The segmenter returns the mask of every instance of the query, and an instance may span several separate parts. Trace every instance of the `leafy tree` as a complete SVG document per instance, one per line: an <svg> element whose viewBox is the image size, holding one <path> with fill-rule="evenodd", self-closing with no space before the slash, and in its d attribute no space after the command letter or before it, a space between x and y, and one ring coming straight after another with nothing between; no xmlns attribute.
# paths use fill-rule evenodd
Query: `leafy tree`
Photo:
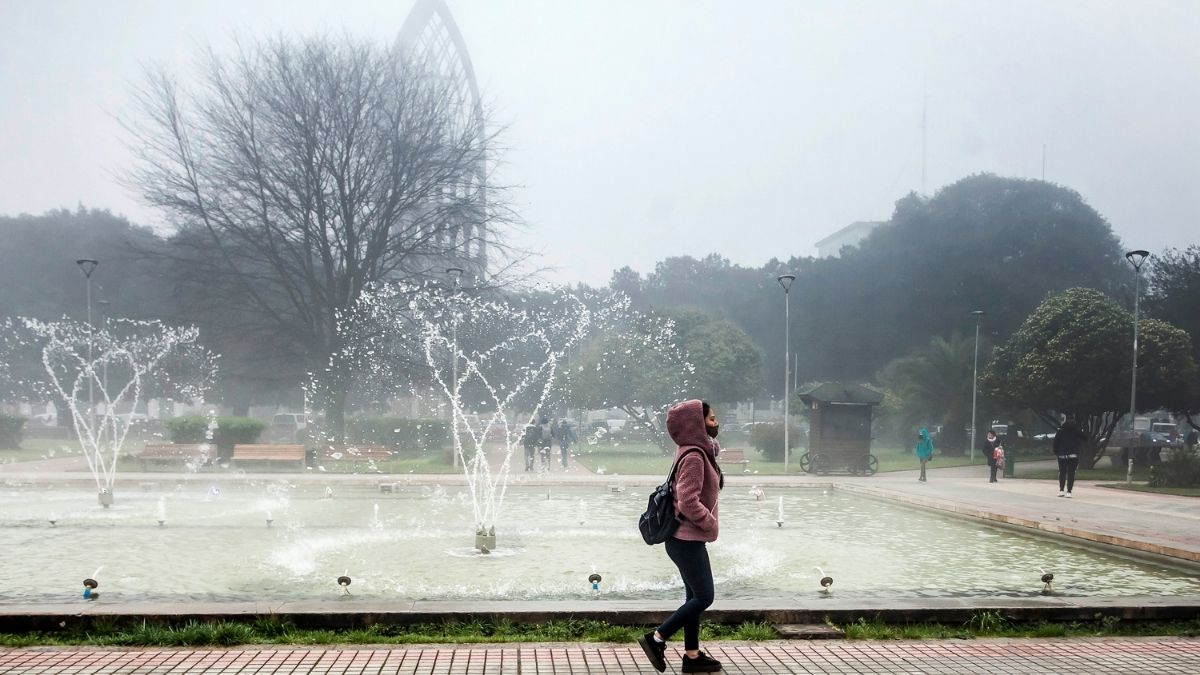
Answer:
<svg viewBox="0 0 1200 675"><path fill-rule="evenodd" d="M92 277L93 318L97 323L107 317L148 319L157 317L171 301L171 285L165 271L137 253L136 248L151 248L161 244L161 239L147 228L139 227L111 212L80 207L76 210L53 210L41 215L0 216L0 289L0 317L27 317L51 321L67 316L79 320L86 320L86 297L83 276L74 261L83 258L96 259L100 263Z"/></svg>
<svg viewBox="0 0 1200 675"><path fill-rule="evenodd" d="M846 250L841 257L796 264L798 277L793 288L793 309L809 320L798 323L798 344L808 344L806 368L819 376L868 376L892 359L922 347L932 337L970 328L970 310L987 310L983 328L1002 338L1012 333L1047 294L1079 285L1113 291L1124 277L1120 246L1108 223L1076 192L1050 183L982 174L965 178L941 189L930 199L911 194L897 202L893 216L857 247Z"/></svg>
<svg viewBox="0 0 1200 675"><path fill-rule="evenodd" d="M904 439L912 439L917 426L943 425L939 446L942 452L960 452L968 446L964 429L970 421L975 351L974 336L968 337L956 333L948 339L936 337L923 349L890 362L880 374L878 379L887 389L888 408L894 410L898 418L898 426ZM981 347L981 363L987 363L987 345Z"/></svg>
<svg viewBox="0 0 1200 675"><path fill-rule="evenodd" d="M482 111L459 106L455 82L402 50L348 40L280 38L248 45L231 58L211 54L202 68L202 80L186 91L166 72L151 73L137 96L140 115L126 122L141 163L128 179L147 202L159 208L179 229L165 254L177 270L181 294L207 311L229 313L231 334L256 337L276 336L283 351L297 350L304 368L323 375L329 396L322 402L338 438L342 436L347 391L353 376L335 357L344 347L336 324L369 285L385 281L419 283L455 263L479 275L484 253L503 250L496 236L503 207L502 192L483 189L491 141Z"/></svg>
<svg viewBox="0 0 1200 675"><path fill-rule="evenodd" d="M698 395L716 403L730 404L745 400L758 394L763 388L763 360L760 352L743 330L731 321L695 310L668 312L673 320L680 339L680 345L689 362L695 366L693 386Z"/></svg>
<svg viewBox="0 0 1200 675"><path fill-rule="evenodd" d="M1200 364L1200 246L1193 245L1183 250L1171 249L1150 258L1149 287L1144 303L1148 315L1167 322L1184 330L1192 337L1192 358ZM1196 414L1200 412L1200 391L1186 411L1193 426L1200 426L1194 420Z"/></svg>
<svg viewBox="0 0 1200 675"><path fill-rule="evenodd" d="M668 406L681 399L689 388L689 379L694 369L674 343L675 334L672 326L657 316L639 316L627 325L626 330L610 333L587 346L567 371L563 380L564 398L570 403L587 409L618 408L628 414L640 426L660 437L663 430L662 423Z"/></svg>
<svg viewBox="0 0 1200 675"><path fill-rule="evenodd" d="M1091 447L1080 463L1089 468L1103 455L1118 420L1128 412L1131 375L1132 316L1114 301L1097 290L1078 288L1050 296L1034 311L1008 342L997 348L980 385L992 399L1032 409L1046 422L1057 428L1057 413L1074 416L1088 433ZM1186 406L1197 370L1187 333L1164 322L1152 319L1139 322L1139 353L1138 404L1143 411L1161 408L1180 410Z"/></svg>
<svg viewBox="0 0 1200 675"><path fill-rule="evenodd" d="M799 357L800 380L870 379L892 360L924 348L933 337L972 330L971 310L985 309L984 335L999 341L1007 338L1048 293L1082 285L1115 293L1123 289L1128 276L1119 242L1108 224L1077 192L1052 183L980 174L947 185L930 198L911 194L897 201L893 216L856 247L846 248L839 258L796 257L769 261L757 268L734 265L720 256L666 258L647 276L623 268L613 275L611 285L630 294L637 308L663 310L686 308L716 313L741 327L771 365L784 353L783 295L775 276L787 272L798 276L791 290L791 343L786 351ZM777 391L775 368L766 368L768 391Z"/></svg>

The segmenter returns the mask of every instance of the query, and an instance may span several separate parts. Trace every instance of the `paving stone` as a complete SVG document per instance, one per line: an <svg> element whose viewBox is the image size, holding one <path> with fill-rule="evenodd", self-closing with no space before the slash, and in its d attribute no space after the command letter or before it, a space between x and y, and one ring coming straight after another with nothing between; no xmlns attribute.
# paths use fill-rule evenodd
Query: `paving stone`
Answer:
<svg viewBox="0 0 1200 675"><path fill-rule="evenodd" d="M636 645L565 643L530 645L434 645L393 648L357 647L274 647L219 649L131 649L53 648L0 649L0 675L155 675L159 674L252 675L523 675L553 673L655 673ZM1011 639L919 642L823 641L716 642L702 646L732 674L828 674L1017 675L1048 673L1059 675L1159 675L1200 673L1200 639L1162 637L1106 639ZM668 651L668 672L678 672L682 655L675 642Z"/></svg>

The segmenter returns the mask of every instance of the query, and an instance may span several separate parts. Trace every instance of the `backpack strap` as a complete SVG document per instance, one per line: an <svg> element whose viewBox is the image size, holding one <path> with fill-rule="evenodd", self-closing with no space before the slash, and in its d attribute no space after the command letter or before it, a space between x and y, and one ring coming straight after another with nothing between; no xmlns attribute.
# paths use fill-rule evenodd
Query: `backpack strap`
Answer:
<svg viewBox="0 0 1200 675"><path fill-rule="evenodd" d="M675 460L673 464L667 480L672 486L678 467L678 466L682 459L693 452L700 452L703 456L707 457L707 453L704 453L703 449L698 446L691 446Z"/></svg>

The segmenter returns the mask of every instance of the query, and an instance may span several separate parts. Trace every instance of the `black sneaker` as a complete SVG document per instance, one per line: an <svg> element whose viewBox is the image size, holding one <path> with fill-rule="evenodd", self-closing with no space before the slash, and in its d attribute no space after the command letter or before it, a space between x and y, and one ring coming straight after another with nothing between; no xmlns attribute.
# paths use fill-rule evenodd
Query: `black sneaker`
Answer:
<svg viewBox="0 0 1200 675"><path fill-rule="evenodd" d="M684 673L711 673L718 672L722 670L721 662L708 656L705 652L700 651L697 657L693 659L685 654L682 660L682 666L681 671Z"/></svg>
<svg viewBox="0 0 1200 675"><path fill-rule="evenodd" d="M655 640L653 632L647 634L637 639L654 668L660 672L665 672L666 668L665 656L666 643Z"/></svg>

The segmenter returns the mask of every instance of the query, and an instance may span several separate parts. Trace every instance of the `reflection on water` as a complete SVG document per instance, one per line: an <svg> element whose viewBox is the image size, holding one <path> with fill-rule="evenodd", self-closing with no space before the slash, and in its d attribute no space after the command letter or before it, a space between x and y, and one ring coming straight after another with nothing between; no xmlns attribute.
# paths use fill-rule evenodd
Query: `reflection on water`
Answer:
<svg viewBox="0 0 1200 675"><path fill-rule="evenodd" d="M496 550L486 556L474 551L470 501L461 489L407 485L388 495L366 487L339 487L331 499L323 486L294 487L282 481L260 484L222 484L217 492L202 484L145 492L122 490L119 502L108 512L97 508L88 488L0 487L0 550L5 552L0 572L0 603L62 601L78 597L82 578L102 565L101 589L104 600L236 600L338 597L337 577L345 572L354 578L354 599L535 599L560 600L597 597L587 579L594 571L604 575L603 599L676 599L682 587L661 546L647 547L637 534L636 519L645 504L645 488L614 492L602 486L544 488L510 487ZM720 598L788 598L821 600L818 566L835 579L831 598L1033 596L1042 590L1039 567L1054 572L1057 595L1200 595L1200 580L1183 571L861 497L822 490L769 490L765 501L729 489L721 500L721 537L710 549ZM783 497L783 528L778 528L779 497Z"/></svg>

